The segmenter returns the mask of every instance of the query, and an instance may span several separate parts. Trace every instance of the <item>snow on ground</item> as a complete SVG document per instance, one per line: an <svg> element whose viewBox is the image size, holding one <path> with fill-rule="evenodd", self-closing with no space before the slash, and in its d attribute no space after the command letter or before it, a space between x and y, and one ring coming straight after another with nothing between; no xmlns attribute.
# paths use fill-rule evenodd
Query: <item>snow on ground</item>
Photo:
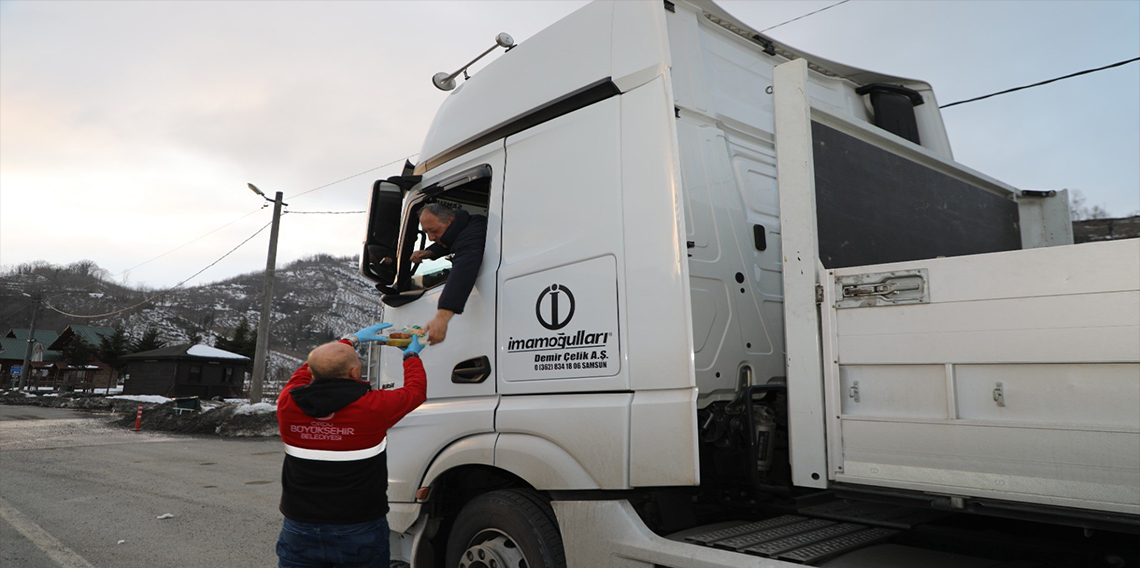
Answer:
<svg viewBox="0 0 1140 568"><path fill-rule="evenodd" d="M120 399L146 403L152 403L163 404L172 401L172 399L157 395L118 395L116 396L110 396L105 398L112 399Z"/></svg>
<svg viewBox="0 0 1140 568"><path fill-rule="evenodd" d="M187 351L188 355L196 357L222 358L239 359L249 360L245 356L229 352L206 345L199 344L191 346Z"/></svg>
<svg viewBox="0 0 1140 568"><path fill-rule="evenodd" d="M254 404L243 404L237 407L234 412L234 415L253 414L263 414L276 412L276 408L275 404L266 402L261 402Z"/></svg>

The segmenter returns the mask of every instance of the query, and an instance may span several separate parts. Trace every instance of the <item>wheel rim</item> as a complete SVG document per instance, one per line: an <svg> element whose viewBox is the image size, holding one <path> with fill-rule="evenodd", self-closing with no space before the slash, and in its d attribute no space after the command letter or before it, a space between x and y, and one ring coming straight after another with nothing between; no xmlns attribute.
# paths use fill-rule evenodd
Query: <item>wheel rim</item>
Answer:
<svg viewBox="0 0 1140 568"><path fill-rule="evenodd" d="M513 539L508 535L498 530L488 529L479 533L473 538L460 558L459 568L530 568L531 564Z"/></svg>

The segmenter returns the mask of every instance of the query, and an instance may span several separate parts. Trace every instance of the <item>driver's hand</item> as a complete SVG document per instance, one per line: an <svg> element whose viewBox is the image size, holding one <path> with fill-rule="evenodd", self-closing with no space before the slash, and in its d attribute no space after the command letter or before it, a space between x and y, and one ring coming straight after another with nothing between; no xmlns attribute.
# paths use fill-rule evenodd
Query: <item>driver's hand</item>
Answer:
<svg viewBox="0 0 1140 568"><path fill-rule="evenodd" d="M414 263L419 263L425 260L429 260L433 258L432 252L426 249L423 249L414 251L411 255L411 261Z"/></svg>

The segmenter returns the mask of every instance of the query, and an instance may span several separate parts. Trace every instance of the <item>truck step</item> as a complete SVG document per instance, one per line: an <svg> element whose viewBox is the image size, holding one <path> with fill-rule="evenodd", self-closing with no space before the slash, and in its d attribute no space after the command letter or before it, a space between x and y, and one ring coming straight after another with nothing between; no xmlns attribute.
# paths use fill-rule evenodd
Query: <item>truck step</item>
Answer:
<svg viewBox="0 0 1140 568"><path fill-rule="evenodd" d="M791 515L786 515L779 517L758 522L750 523L724 529L712 531L685 537L686 541L701 544L708 544L733 537L759 532L765 530L806 520L805 518Z"/></svg>
<svg viewBox="0 0 1140 568"><path fill-rule="evenodd" d="M933 521L949 515L950 513L928 509L882 503L852 502L838 500L806 508L799 510L802 514L812 517L830 519L840 521L862 523L877 526L900 529L909 529L917 525Z"/></svg>
<svg viewBox="0 0 1140 568"><path fill-rule="evenodd" d="M816 519L803 519L793 523L754 532L714 542L713 547L740 551L758 544L790 537L794 535L828 527L837 524L831 521Z"/></svg>
<svg viewBox="0 0 1140 568"><path fill-rule="evenodd" d="M684 536L685 541L712 547L806 564L810 564L893 537L899 531L853 523L838 523L832 520L807 518L794 515L786 515L762 521L735 525L726 527L722 525L715 529Z"/></svg>
<svg viewBox="0 0 1140 568"><path fill-rule="evenodd" d="M891 529L875 528L867 528L853 533L845 534L839 537L789 551L778 555L780 559L806 564L814 563L866 546L887 540L899 532Z"/></svg>

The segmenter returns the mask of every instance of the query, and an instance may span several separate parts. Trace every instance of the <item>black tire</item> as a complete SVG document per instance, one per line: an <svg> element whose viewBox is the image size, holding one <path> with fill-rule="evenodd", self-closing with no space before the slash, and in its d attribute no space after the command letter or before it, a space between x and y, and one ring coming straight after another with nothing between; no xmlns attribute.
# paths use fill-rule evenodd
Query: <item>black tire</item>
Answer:
<svg viewBox="0 0 1140 568"><path fill-rule="evenodd" d="M531 491L513 490L502 490L483 494L471 500L460 512L451 530L447 545L446 568L566 568L566 562L561 537L551 509L541 497Z"/></svg>

